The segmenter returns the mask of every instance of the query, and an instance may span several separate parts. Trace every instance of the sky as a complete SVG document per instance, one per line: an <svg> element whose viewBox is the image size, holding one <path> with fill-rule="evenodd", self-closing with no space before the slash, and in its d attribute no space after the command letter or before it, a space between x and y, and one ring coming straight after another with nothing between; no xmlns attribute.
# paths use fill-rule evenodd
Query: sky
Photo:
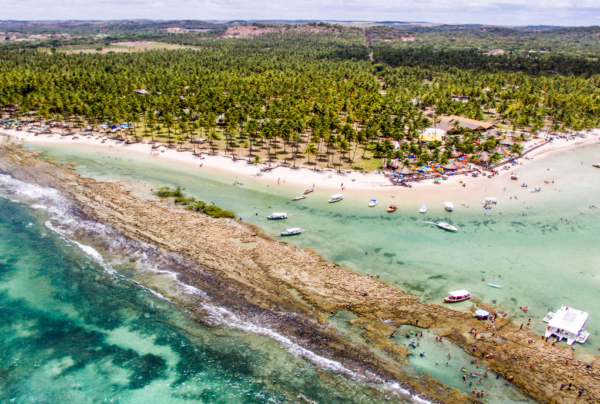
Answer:
<svg viewBox="0 0 600 404"><path fill-rule="evenodd" d="M600 25L600 0L0 0L0 20L65 20L70 19L87 20L143 19L166 20L176 19L213 20L294 20L298 19L352 21L421 21L452 24L535 25L585 26Z"/></svg>

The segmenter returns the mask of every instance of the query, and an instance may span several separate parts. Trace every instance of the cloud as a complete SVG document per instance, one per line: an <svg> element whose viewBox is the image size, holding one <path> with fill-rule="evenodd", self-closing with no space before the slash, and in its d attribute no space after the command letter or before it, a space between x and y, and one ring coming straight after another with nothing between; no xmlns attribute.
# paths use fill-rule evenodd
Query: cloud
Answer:
<svg viewBox="0 0 600 404"><path fill-rule="evenodd" d="M0 0L3 19L35 20L98 19L189 19L212 20L255 19L283 19L350 20L373 21L389 20L402 21L426 21L452 24L456 23L520 25L532 24L573 25L595 25L600 17L600 2L596 0L368 0L159 0Z"/></svg>

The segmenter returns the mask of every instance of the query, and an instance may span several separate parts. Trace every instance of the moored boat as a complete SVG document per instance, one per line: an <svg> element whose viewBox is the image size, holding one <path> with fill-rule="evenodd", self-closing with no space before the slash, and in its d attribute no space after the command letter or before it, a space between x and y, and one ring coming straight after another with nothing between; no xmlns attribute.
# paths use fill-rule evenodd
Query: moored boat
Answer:
<svg viewBox="0 0 600 404"><path fill-rule="evenodd" d="M593 164L593 167L600 168L600 163L596 164Z"/></svg>
<svg viewBox="0 0 600 404"><path fill-rule="evenodd" d="M553 336L559 341L566 339L568 345L572 345L576 342L585 343L590 335L589 332L583 329L589 317L589 313L573 309L571 307L563 306L555 313L549 313L544 320L549 317L548 325L544 336L548 339Z"/></svg>
<svg viewBox="0 0 600 404"><path fill-rule="evenodd" d="M494 284L488 283L488 286L496 288L502 288L502 286Z"/></svg>
<svg viewBox="0 0 600 404"><path fill-rule="evenodd" d="M286 229L286 231L282 232L281 231L281 236L288 236L300 234L302 233L302 229L298 227L299 228L294 228Z"/></svg>
<svg viewBox="0 0 600 404"><path fill-rule="evenodd" d="M341 201L343 199L343 195L341 194L337 194L332 196L331 197L329 200L330 203Z"/></svg>
<svg viewBox="0 0 600 404"><path fill-rule="evenodd" d="M307 196L303 195L292 199L292 201L296 201L301 200L307 198L305 197Z"/></svg>
<svg viewBox="0 0 600 404"><path fill-rule="evenodd" d="M267 219L274 220L286 219L288 218L287 213L283 212L279 212L281 213L274 213L270 216L267 216Z"/></svg>
<svg viewBox="0 0 600 404"><path fill-rule="evenodd" d="M436 226L446 230L455 232L459 229L458 228L448 223L444 222L438 222L440 223L436 223Z"/></svg>
<svg viewBox="0 0 600 404"><path fill-rule="evenodd" d="M459 302L467 300L471 297L469 292L465 290L459 290L455 291L449 292L449 296L445 298L444 297L444 302Z"/></svg>
<svg viewBox="0 0 600 404"><path fill-rule="evenodd" d="M421 213L426 213L428 209L428 205L424 204L422 205L421 206L421 207L419 211Z"/></svg>
<svg viewBox="0 0 600 404"><path fill-rule="evenodd" d="M369 207L373 207L377 205L377 201L375 199L371 199L371 200L368 205Z"/></svg>
<svg viewBox="0 0 600 404"><path fill-rule="evenodd" d="M314 192L314 188L312 189L305 189L304 194L304 195L308 194L312 192Z"/></svg>
<svg viewBox="0 0 600 404"><path fill-rule="evenodd" d="M453 211L454 207L453 203L451 202L445 202L444 207L446 211L451 212Z"/></svg>
<svg viewBox="0 0 600 404"><path fill-rule="evenodd" d="M397 206L395 205L390 205L387 210L389 212L393 212L397 210Z"/></svg>

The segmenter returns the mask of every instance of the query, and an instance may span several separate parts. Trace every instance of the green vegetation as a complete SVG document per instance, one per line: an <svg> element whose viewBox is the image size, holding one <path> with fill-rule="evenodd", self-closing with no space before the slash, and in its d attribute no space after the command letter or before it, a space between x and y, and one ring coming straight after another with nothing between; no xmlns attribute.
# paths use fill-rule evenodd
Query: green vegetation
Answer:
<svg viewBox="0 0 600 404"><path fill-rule="evenodd" d="M598 52L597 38L577 29L513 29L493 27L413 27L410 32L383 26L362 29L325 24L263 25L246 26L247 31L264 30L262 35L250 38L218 38L215 32L223 33L225 27L186 21L157 23L132 22L112 23L74 23L73 32L108 32L121 40L131 34L192 48L102 54L98 52L84 53L44 52L0 46L0 106L5 116L65 122L72 128L89 126L98 131L101 125L128 124L128 128L113 135L130 140L160 141L183 150L225 153L244 157L259 166L273 162L290 165L302 164L368 170L379 168L385 160L393 157L419 164L445 161L456 153L475 154L497 148L499 138L484 137L483 132L459 129L444 142L420 142L419 131L437 124L442 114L496 122L500 126L532 134L541 129L551 133L589 129L600 125L600 62L589 57ZM565 37L565 53L485 55L485 49L498 45L495 41L523 41L528 47L533 39L550 41ZM165 33L166 28L214 27L217 31L173 34ZM585 57L577 53L582 40L590 45ZM456 37L452 47L434 42ZM476 38L487 45L476 48L467 45ZM400 148L394 149L393 140L400 142Z"/></svg>
<svg viewBox="0 0 600 404"><path fill-rule="evenodd" d="M173 198L174 203L176 204L185 206L186 211L187 210L199 212L215 218L235 218L236 216L234 212L224 210L214 205L208 205L204 202L191 197L184 197L183 190L181 187L172 188L168 186L158 187L154 194L161 198Z"/></svg>

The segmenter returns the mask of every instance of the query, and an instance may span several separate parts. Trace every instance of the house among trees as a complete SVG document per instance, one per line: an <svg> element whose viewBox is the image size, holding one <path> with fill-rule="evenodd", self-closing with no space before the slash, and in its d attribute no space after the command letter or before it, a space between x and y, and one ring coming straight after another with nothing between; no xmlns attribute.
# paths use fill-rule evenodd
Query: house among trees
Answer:
<svg viewBox="0 0 600 404"><path fill-rule="evenodd" d="M455 131L457 127L473 130L484 130L486 131L494 127L494 123L488 122L479 121L459 116L451 115L451 116L440 117L440 122L436 125L436 129L441 129L447 132L450 131Z"/></svg>

